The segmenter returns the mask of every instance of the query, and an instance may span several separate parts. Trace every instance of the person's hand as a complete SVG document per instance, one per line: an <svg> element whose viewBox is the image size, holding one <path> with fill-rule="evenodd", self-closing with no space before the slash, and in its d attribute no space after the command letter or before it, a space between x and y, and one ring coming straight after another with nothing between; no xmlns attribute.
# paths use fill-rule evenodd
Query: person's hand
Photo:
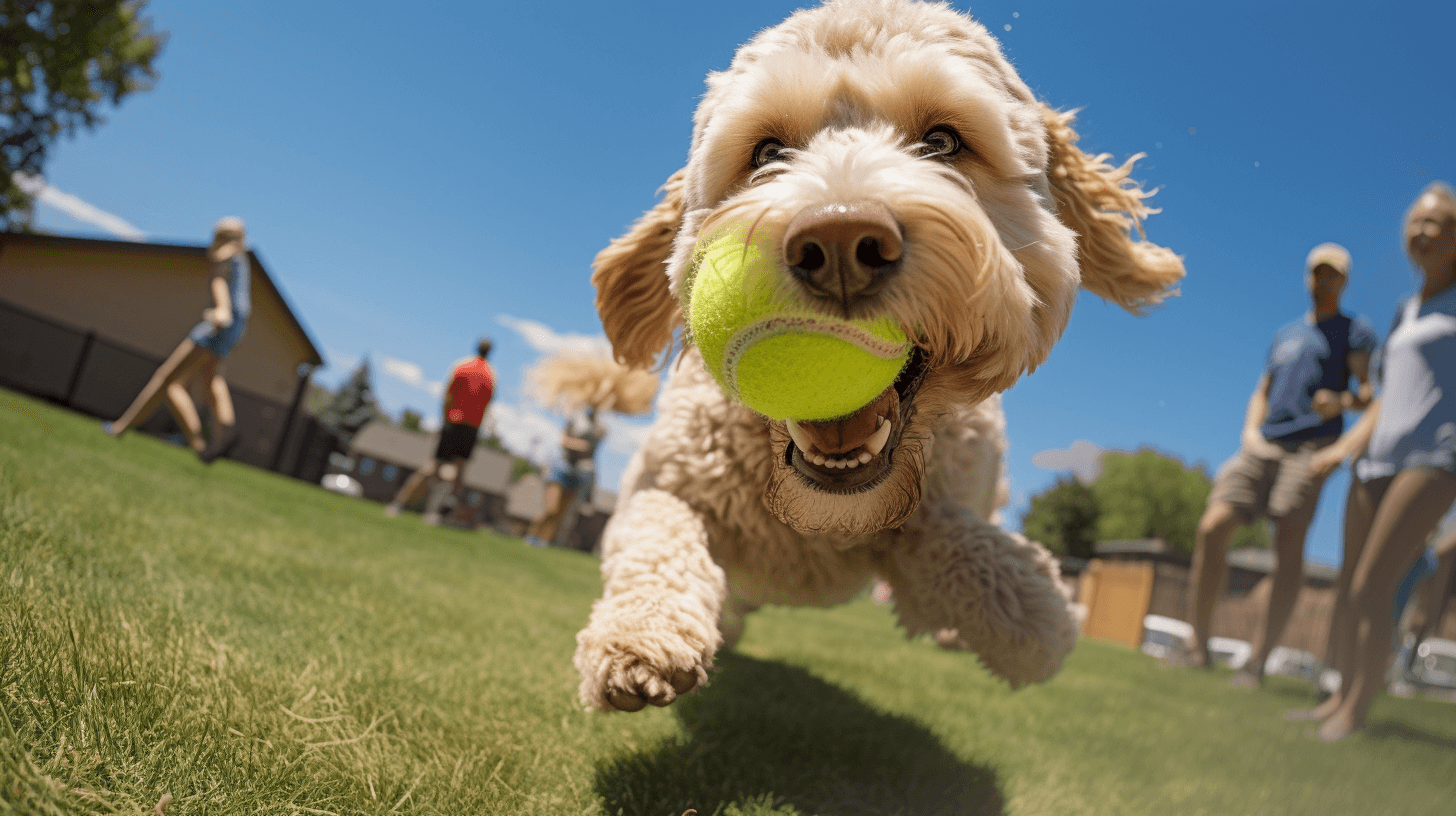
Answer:
<svg viewBox="0 0 1456 816"><path fill-rule="evenodd" d="M1309 467L1312 475L1322 478L1326 477L1338 469L1347 456L1347 452L1338 444L1332 444L1315 452L1311 457Z"/></svg>
<svg viewBox="0 0 1456 816"><path fill-rule="evenodd" d="M1249 453L1259 458L1268 459L1279 459L1283 454L1283 448L1267 440L1257 428L1245 428L1241 438L1241 447Z"/></svg>
<svg viewBox="0 0 1456 816"><path fill-rule="evenodd" d="M1350 411L1364 411L1374 399L1372 383L1366 382L1360 384L1356 392L1342 392L1341 399L1344 409Z"/></svg>
<svg viewBox="0 0 1456 816"><path fill-rule="evenodd" d="M1311 401L1311 407L1322 419L1329 420L1341 414L1344 409L1342 402L1341 393L1328 389L1318 389L1314 394Z"/></svg>
<svg viewBox="0 0 1456 816"><path fill-rule="evenodd" d="M216 308L210 308L203 311L203 319L220 329L227 328L232 323L231 315L223 311Z"/></svg>

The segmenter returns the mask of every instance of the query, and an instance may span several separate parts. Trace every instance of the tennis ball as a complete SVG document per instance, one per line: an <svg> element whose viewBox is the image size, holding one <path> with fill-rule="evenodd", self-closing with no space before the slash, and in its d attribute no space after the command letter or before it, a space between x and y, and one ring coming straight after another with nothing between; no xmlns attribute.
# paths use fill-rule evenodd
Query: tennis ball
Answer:
<svg viewBox="0 0 1456 816"><path fill-rule="evenodd" d="M911 346L900 327L888 319L845 321L819 314L785 297L775 261L756 245L744 242L742 234L730 231L699 241L686 310L690 331L708 370L728 394L769 419L819 421L848 416L871 402L893 383L908 359Z"/></svg>

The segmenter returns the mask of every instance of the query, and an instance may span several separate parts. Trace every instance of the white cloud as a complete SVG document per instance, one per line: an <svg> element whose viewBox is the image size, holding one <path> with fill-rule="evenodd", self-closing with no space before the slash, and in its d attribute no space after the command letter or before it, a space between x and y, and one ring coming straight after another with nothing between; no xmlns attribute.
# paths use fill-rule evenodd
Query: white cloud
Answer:
<svg viewBox="0 0 1456 816"><path fill-rule="evenodd" d="M382 356L381 361L381 366L384 373L410 385L426 392L437 398L442 397L446 386L441 382L428 380L424 375L423 370L418 364L386 356Z"/></svg>
<svg viewBox="0 0 1456 816"><path fill-rule="evenodd" d="M572 333L561 334L541 323L527 319L517 318L507 315L501 315L497 318L499 323L517 332L536 351L546 354L564 351L573 352L593 352L610 354L610 345L604 335L592 336Z"/></svg>
<svg viewBox="0 0 1456 816"><path fill-rule="evenodd" d="M608 414L602 417L608 430L604 443L611 449L626 456L631 456L645 442L652 424L650 420L629 421L616 414Z"/></svg>
<svg viewBox="0 0 1456 816"><path fill-rule="evenodd" d="M1032 459L1032 463L1039 468L1052 471L1062 471L1071 470L1078 481L1084 484L1090 484L1100 476L1102 469L1101 458L1105 450L1094 444L1083 440L1075 440L1068 450L1050 449L1036 454Z"/></svg>
<svg viewBox="0 0 1456 816"><path fill-rule="evenodd" d="M540 463L552 459L558 450L562 431L563 421L534 408L503 402L492 402L488 409L486 421L491 431L498 435L504 447L516 454Z"/></svg>
<svg viewBox="0 0 1456 816"><path fill-rule="evenodd" d="M62 212L79 221L93 225L124 239L134 241L145 241L148 235L120 217L100 209L78 197L58 190L47 184L42 177L27 175L17 171L12 173L12 180L25 193L35 199Z"/></svg>

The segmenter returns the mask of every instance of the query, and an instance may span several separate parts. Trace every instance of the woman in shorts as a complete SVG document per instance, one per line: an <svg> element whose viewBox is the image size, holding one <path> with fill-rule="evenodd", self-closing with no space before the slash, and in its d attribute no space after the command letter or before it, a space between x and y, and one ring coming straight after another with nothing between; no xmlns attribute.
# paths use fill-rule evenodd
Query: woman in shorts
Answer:
<svg viewBox="0 0 1456 816"><path fill-rule="evenodd" d="M122 416L103 425L106 432L117 438L166 403L190 445L206 464L229 452L238 442L235 411L221 365L244 334L250 313L250 286L251 270L245 240L245 226L239 218L227 217L217 222L207 255L211 266L210 290L215 304L204 311L202 319L159 368ZM204 387L215 424L210 444L203 435L200 417L189 391L194 384Z"/></svg>
<svg viewBox="0 0 1456 816"><path fill-rule="evenodd" d="M1422 192L1404 219L1404 239L1408 255L1421 277L1420 291L1399 305L1392 329L1379 353L1376 369L1381 393L1346 440L1317 453L1312 468L1333 470L1345 457L1357 455L1345 511L1345 547L1339 592L1348 594L1349 614L1332 622L1331 647L1342 676L1341 689L1316 708L1290 712L1291 718L1323 720L1315 735L1326 741L1337 741L1363 727L1372 701L1382 685L1391 650L1392 602L1404 574L1425 546L1427 539L1456 497L1456 195L1445 183L1435 183Z"/></svg>

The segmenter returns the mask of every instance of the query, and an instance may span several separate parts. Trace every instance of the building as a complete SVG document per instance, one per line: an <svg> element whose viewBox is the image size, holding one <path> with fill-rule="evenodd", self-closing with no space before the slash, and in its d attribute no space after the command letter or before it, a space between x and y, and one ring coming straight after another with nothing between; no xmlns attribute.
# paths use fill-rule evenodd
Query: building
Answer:
<svg viewBox="0 0 1456 816"><path fill-rule="evenodd" d="M434 457L439 435L413 431L376 421L362 427L349 444L347 454L333 456L330 471L349 475L361 483L364 497L381 502L391 501L406 480ZM506 504L514 459L510 455L488 447L477 445L465 469L462 494L455 499L468 505L476 525L502 526L506 518Z"/></svg>
<svg viewBox="0 0 1456 816"><path fill-rule="evenodd" d="M155 371L211 305L206 245L177 245L0 232L0 383L104 419L119 417ZM305 455L308 418L300 408L313 370L324 360L257 253L252 251L252 312L245 336L227 360L225 371L235 404L241 441L230 457L252 465L308 477L320 466ZM140 426L143 431L167 435L176 430L168 413L160 410ZM313 459L328 456L322 444L313 446Z"/></svg>

